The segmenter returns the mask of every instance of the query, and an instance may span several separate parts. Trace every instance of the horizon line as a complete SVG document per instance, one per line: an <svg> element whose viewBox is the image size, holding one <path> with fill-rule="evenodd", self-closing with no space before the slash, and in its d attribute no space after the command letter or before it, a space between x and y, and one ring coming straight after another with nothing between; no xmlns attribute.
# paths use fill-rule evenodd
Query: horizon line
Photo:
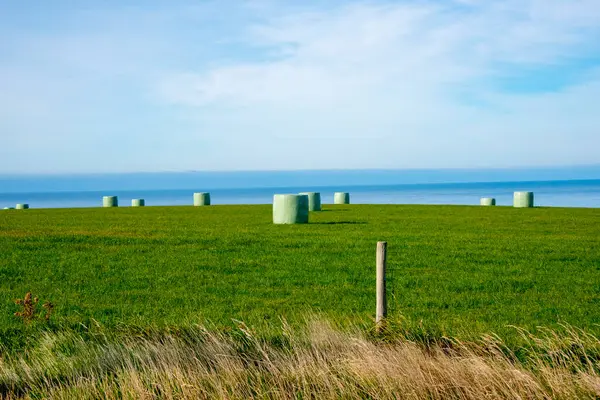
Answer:
<svg viewBox="0 0 600 400"><path fill-rule="evenodd" d="M532 170L564 169L571 168L600 168L600 163L594 164L543 165L532 166L528 165L496 167L452 167L430 168L333 168L311 169L255 169L211 170L188 170L156 171L103 172L51 172L47 173L41 172L11 173L0 173L0 178L32 176L64 176L119 175L154 174L193 174L197 173L202 174L208 173L213 174L242 173L265 173L298 172L394 172L400 172L404 171L408 172L443 171L506 171L523 169Z"/></svg>

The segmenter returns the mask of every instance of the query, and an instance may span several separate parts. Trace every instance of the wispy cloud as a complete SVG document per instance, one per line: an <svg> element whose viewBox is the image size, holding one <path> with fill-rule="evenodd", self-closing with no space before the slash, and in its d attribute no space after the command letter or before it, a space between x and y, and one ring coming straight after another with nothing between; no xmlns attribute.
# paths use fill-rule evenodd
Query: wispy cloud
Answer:
<svg viewBox="0 0 600 400"><path fill-rule="evenodd" d="M0 133L21 129L28 143L50 130L57 136L45 142L45 154L60 154L49 162L57 170L71 170L75 164L87 170L236 169L463 167L594 163L600 161L592 150L600 145L600 118L593 106L600 100L600 29L596 0L528 0L459 1L333 2L327 7L269 2L180 4L162 7L152 3L144 8L113 8L65 13L69 28L23 34L4 46L12 56L0 59L0 85L10 88L0 98L6 107ZM4 141L15 149L13 163L43 150L26 150L25 141L13 137ZM80 158L52 143L76 142ZM102 153L110 150L117 155L111 165L99 167ZM40 115L38 125L27 119L27 114ZM11 167L0 160L0 169Z"/></svg>
<svg viewBox="0 0 600 400"><path fill-rule="evenodd" d="M570 2L568 8L563 1L526 2L518 1L474 2L468 4L464 2L426 3L357 4L324 11L285 16L249 27L250 43L264 48L261 59L251 62L236 62L224 67L182 74L166 82L167 93L172 100L195 105L223 100L237 102L276 101L308 103L313 91L324 94L324 98L312 98L315 102L328 101L331 92L337 92L336 100L346 98L349 92L374 90L412 84L439 92L447 86L467 84L481 89L482 79L492 79L536 67L579 64L580 59L596 55L595 61L600 65L600 45L593 39L600 31L600 22L592 2Z"/></svg>

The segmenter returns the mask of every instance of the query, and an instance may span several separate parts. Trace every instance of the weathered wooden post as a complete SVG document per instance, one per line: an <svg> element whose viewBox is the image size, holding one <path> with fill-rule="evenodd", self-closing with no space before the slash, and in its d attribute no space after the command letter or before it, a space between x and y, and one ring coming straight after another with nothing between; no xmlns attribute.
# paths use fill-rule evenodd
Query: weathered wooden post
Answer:
<svg viewBox="0 0 600 400"><path fill-rule="evenodd" d="M378 330L380 330L387 315L386 285L386 274L387 252L387 242L377 241L376 260L376 325Z"/></svg>

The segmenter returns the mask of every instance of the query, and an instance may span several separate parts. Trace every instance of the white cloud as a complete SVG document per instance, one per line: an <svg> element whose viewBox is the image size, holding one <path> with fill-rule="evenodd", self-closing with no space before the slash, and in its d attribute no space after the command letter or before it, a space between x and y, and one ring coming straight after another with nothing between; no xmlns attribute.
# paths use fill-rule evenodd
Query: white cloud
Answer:
<svg viewBox="0 0 600 400"><path fill-rule="evenodd" d="M600 70L593 70L553 93L511 93L494 84L499 77L575 63L574 59L600 55L600 17L595 0L491 0L371 2L338 3L327 8L307 5L283 6L283 2L258 0L241 5L216 2L151 9L134 7L70 14L65 29L54 32L31 32L4 46L10 56L0 60L0 136L6 135L3 152L10 153L10 165L0 160L0 173L10 168L41 170L35 159L45 159L44 168L59 171L79 170L274 169L317 168L427 168L592 163L600 161L591 149L598 148L600 119L594 107L600 100ZM111 152L111 163L101 163L106 152Z"/></svg>
<svg viewBox="0 0 600 400"><path fill-rule="evenodd" d="M443 84L466 83L473 79L492 76L500 71L498 63L520 66L559 63L564 57L587 55L581 48L600 47L589 33L600 33L600 18L588 16L595 15L593 2L571 2L566 14L561 13L565 2L550 0L542 8L538 1L493 1L463 9L449 3L445 6L434 3L359 4L329 11L288 16L251 28L255 44L272 48L279 57L248 63L238 63L198 73L192 71L169 78L165 83L165 90L169 99L195 105L223 101L255 103L266 101L306 104L313 93L322 94L316 101L329 101L331 93L339 93L335 99L346 98L349 91L356 93L379 86L392 87L409 81L425 89L441 90Z"/></svg>
<svg viewBox="0 0 600 400"><path fill-rule="evenodd" d="M587 149L600 143L593 130L600 121L592 107L600 98L596 87L600 81L591 79L572 89L550 95L540 93L516 94L497 92L487 82L525 67L541 68L549 64L558 64L571 57L586 56L596 43L590 33L600 34L600 25L592 1L571 2L566 13L562 1L554 0L541 2L533 0L456 3L362 3L324 11L278 17L250 29L254 43L269 49L270 58L166 77L161 88L169 102L193 107L206 129L225 132L234 152L254 144L253 152L260 155L253 165L263 167L398 167L497 166L537 164L598 162L597 156ZM460 98L462 92L472 95L486 105L474 107Z"/></svg>

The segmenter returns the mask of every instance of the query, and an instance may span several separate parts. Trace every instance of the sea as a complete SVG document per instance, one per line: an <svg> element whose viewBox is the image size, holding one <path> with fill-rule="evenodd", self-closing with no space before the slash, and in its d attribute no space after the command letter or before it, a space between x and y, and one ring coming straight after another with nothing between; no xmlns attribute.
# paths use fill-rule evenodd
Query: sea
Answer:
<svg viewBox="0 0 600 400"><path fill-rule="evenodd" d="M171 206L191 205L194 192L211 192L211 204L270 204L274 194L316 191L321 193L323 203L333 203L333 193L340 191L349 192L353 204L415 204L478 205L481 197L495 197L498 205L511 205L514 191L534 191L536 206L600 208L600 166L584 167L457 170L353 170L307 171L160 172L152 173L98 174L26 175L0 175L0 208L14 207L16 203L28 203L31 208L73 208L101 206L103 195L118 195L120 206L129 206L132 199L143 198L148 206Z"/></svg>

